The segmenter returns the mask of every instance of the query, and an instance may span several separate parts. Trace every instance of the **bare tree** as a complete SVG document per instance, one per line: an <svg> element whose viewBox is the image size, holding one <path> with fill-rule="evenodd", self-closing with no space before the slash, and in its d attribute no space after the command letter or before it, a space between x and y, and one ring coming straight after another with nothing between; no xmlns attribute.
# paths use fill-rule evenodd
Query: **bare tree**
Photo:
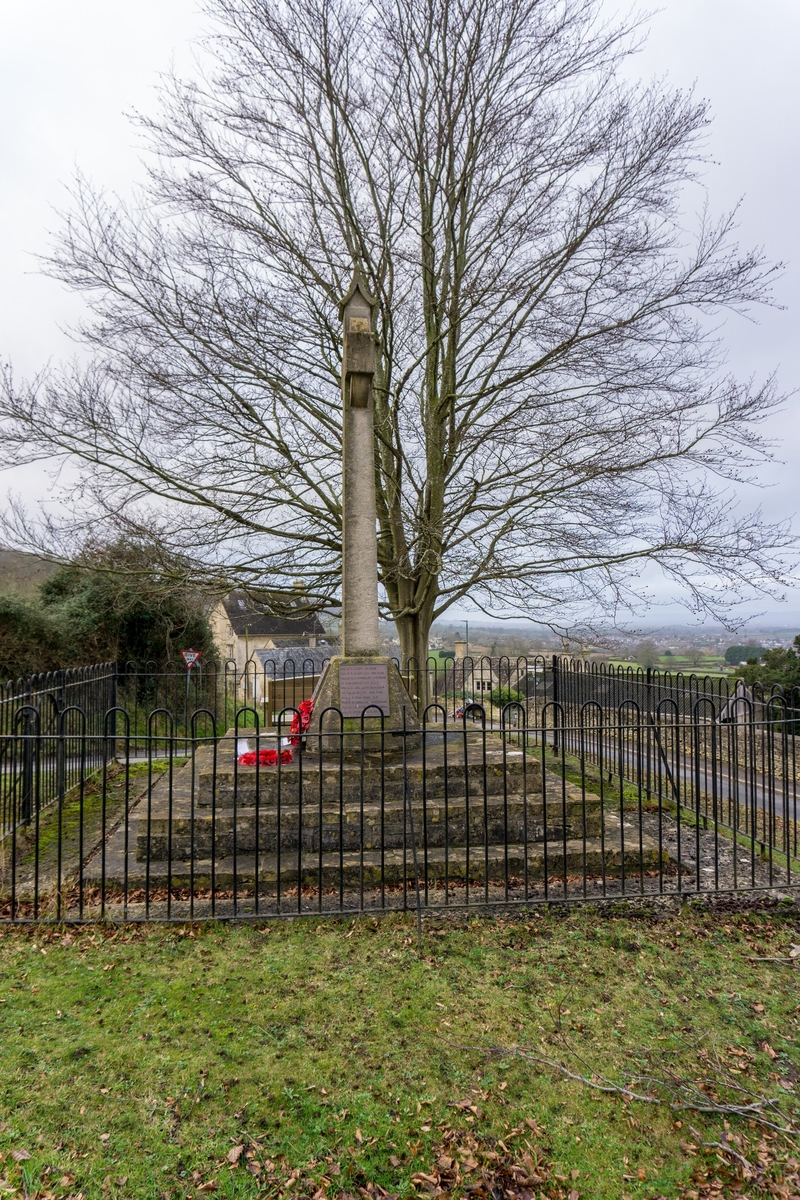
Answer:
<svg viewBox="0 0 800 1200"><path fill-rule="evenodd" d="M640 666L653 668L658 664L659 658L659 651L657 646L650 640L645 640L637 645L635 655L636 661Z"/></svg>
<svg viewBox="0 0 800 1200"><path fill-rule="evenodd" d="M577 608L607 611L635 601L640 567L652 560L686 587L694 603L719 613L756 578L764 587L781 579L776 553L789 533L734 510L730 487L768 452L756 429L776 402L775 388L731 379L712 320L768 299L771 265L734 244L734 216L684 221L681 207L702 166L706 105L661 83L627 83L622 70L640 31L603 24L597 0L244 0L208 0L218 31L208 42L208 69L194 81L167 80L160 117L141 120L156 157L136 206L102 195L81 179L49 270L86 297L94 315L79 332L93 359L20 384L7 371L0 414L8 463L62 455L85 465L71 526L51 521L44 540L102 515L130 534L157 522L166 541L197 546L202 560L240 583L268 581L273 599L302 577L309 606L337 603L340 563L340 336L335 307L356 262L378 300L376 402L380 580L406 656L425 658L431 622L466 597L482 608L565 624Z"/></svg>

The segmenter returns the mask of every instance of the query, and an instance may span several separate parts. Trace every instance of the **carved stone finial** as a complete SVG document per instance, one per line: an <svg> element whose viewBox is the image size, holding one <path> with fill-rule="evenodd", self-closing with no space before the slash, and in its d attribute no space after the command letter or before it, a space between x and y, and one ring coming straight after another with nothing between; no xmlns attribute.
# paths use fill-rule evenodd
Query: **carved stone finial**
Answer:
<svg viewBox="0 0 800 1200"><path fill-rule="evenodd" d="M344 320L345 310L358 292L371 313L377 304L377 298L370 293L363 277L360 267L357 263L354 267L352 280L349 289L340 301L338 310L340 320Z"/></svg>

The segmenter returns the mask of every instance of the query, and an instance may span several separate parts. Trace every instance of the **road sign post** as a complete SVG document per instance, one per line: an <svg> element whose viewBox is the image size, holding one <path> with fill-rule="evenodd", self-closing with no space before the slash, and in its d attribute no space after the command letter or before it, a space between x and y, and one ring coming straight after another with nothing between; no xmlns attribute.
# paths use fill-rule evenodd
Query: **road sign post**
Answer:
<svg viewBox="0 0 800 1200"><path fill-rule="evenodd" d="M188 719L189 696L190 684L190 677L192 669L201 657L201 651L187 649L180 652L186 667L185 690L184 719L184 726L187 750L188 753L188 738L189 734Z"/></svg>

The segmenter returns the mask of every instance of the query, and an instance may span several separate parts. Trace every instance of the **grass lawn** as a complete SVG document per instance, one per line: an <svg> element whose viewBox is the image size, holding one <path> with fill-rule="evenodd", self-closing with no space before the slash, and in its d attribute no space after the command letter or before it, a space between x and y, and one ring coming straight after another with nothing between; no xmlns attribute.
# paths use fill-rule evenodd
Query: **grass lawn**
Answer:
<svg viewBox="0 0 800 1200"><path fill-rule="evenodd" d="M242 925L1 929L0 945L0 1196L111 1198L309 1196L457 1195L584 1200L622 1197L795 1196L800 1189L795 1139L760 1127L749 1117L670 1108L597 1091L542 1062L556 1060L575 1074L618 1083L640 1077L633 1090L663 1101L743 1105L774 1096L769 1118L778 1126L798 1123L800 988L793 946L800 942L800 910L791 902L767 908L655 910L613 915L592 909L426 919L420 955L413 917Z"/></svg>

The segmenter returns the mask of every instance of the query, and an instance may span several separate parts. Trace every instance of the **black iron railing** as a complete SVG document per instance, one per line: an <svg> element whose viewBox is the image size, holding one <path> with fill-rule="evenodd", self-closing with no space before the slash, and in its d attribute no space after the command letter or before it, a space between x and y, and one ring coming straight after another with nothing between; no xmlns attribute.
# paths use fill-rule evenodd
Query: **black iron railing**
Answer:
<svg viewBox="0 0 800 1200"><path fill-rule="evenodd" d="M654 687L652 677L604 675L547 664L526 674L531 694L498 706L488 696L503 685L495 663L486 704L466 702L457 693L473 679L469 666L424 681L439 696L421 711L422 729L388 730L375 717L352 722L329 710L320 736L291 734L296 705L276 713L258 697L229 711L226 692L206 692L209 705L171 710L164 689L154 709L110 707L99 725L75 705L63 707L54 726L42 731L35 706L20 706L16 726L3 734L5 835L0 841L0 913L5 920L180 919L442 908L668 894L694 894L796 887L798 876L796 721L788 698L741 696L726 711L729 695L715 681L706 694L670 695L662 681L652 703L643 702L641 688Z"/></svg>

